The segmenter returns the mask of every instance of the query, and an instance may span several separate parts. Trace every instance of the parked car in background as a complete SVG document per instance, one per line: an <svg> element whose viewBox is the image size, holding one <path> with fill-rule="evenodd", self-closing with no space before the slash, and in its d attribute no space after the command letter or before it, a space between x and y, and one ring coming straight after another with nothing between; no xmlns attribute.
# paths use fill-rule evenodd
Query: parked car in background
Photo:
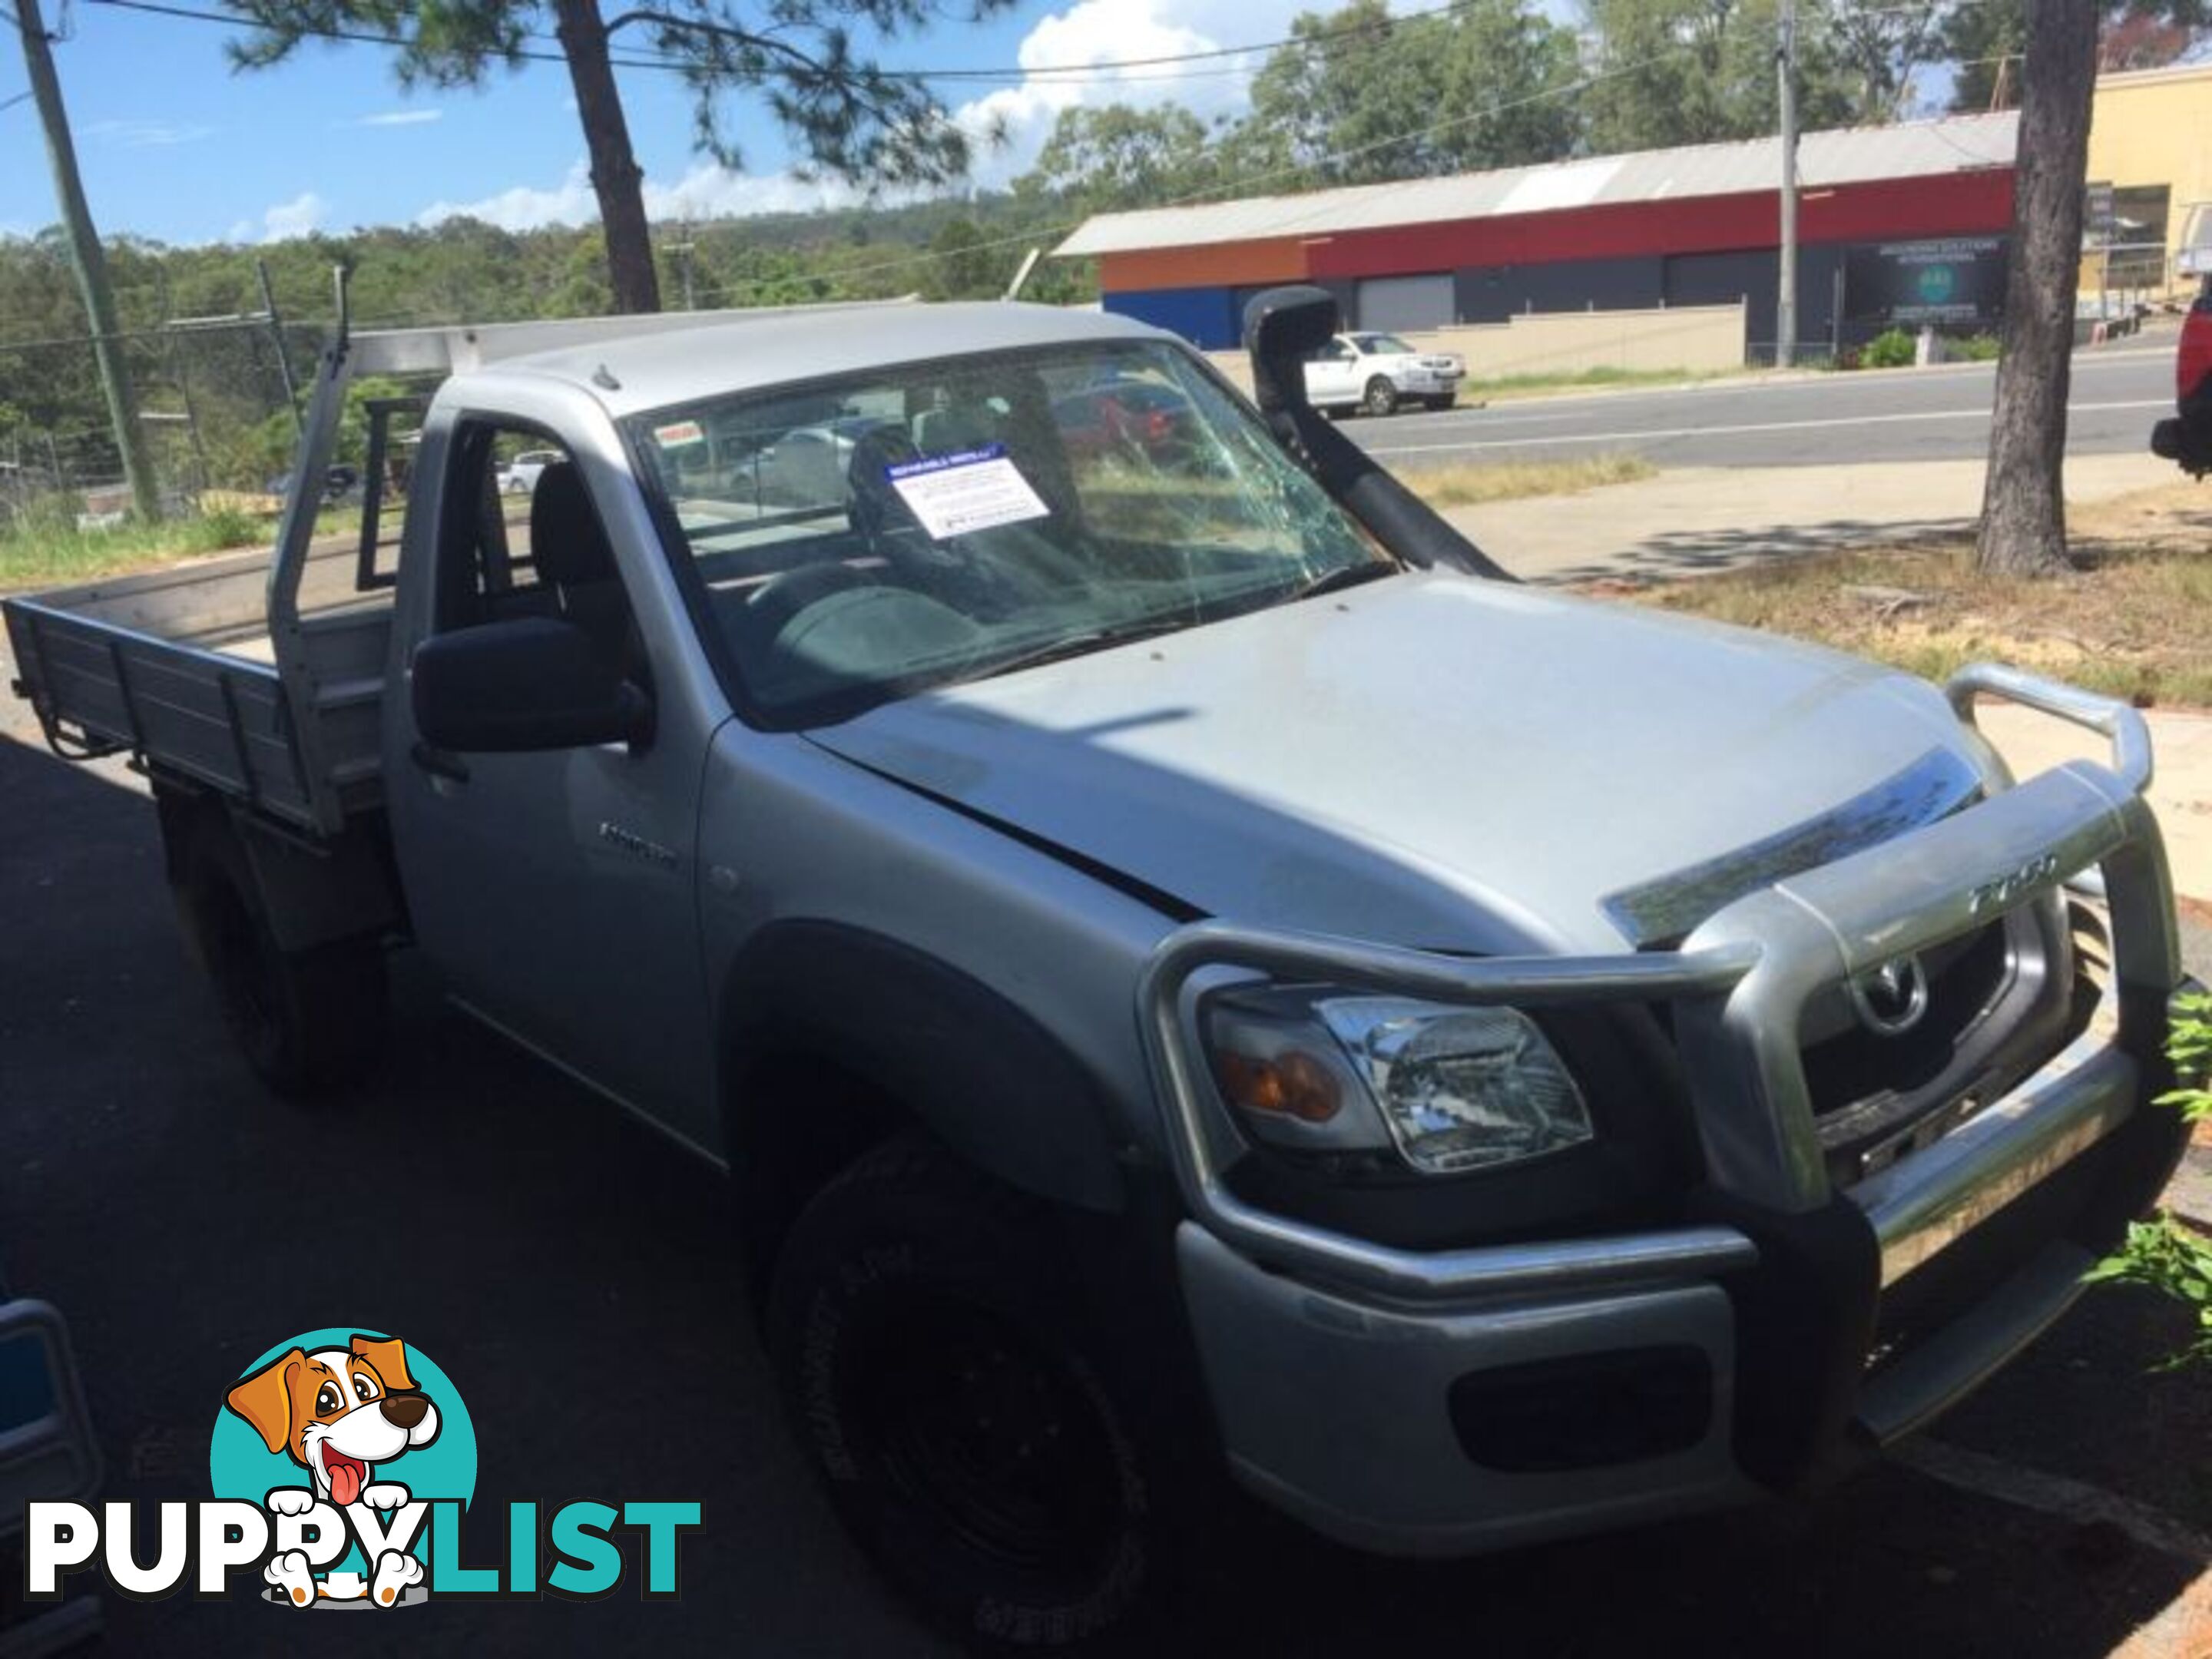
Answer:
<svg viewBox="0 0 2212 1659"><path fill-rule="evenodd" d="M526 495L534 490L539 477L546 466L562 459L559 451L548 449L536 449L520 453L513 460L496 469L495 476L498 489L503 494Z"/></svg>
<svg viewBox="0 0 2212 1659"><path fill-rule="evenodd" d="M2155 423L2150 442L2154 453L2176 462L2193 475L2201 477L2212 470L2212 274L2203 277L2197 299L2185 319L2180 337L2176 366L2177 416Z"/></svg>
<svg viewBox="0 0 2212 1659"><path fill-rule="evenodd" d="M319 501L320 505L327 507L339 504L358 489L361 480L358 469L345 464L333 464L326 467ZM289 498L293 489L294 474L289 471L269 480L266 494L282 498Z"/></svg>
<svg viewBox="0 0 2212 1659"><path fill-rule="evenodd" d="M1156 453L1188 443L1195 432L1194 415L1187 399L1164 384L1126 378L1094 386L1055 399L1051 407L1061 441L1070 455L1106 453L1133 448Z"/></svg>
<svg viewBox="0 0 2212 1659"><path fill-rule="evenodd" d="M892 423L882 417L860 415L795 428L760 451L757 464L758 493L762 505L805 508L837 507L849 496L848 473L855 447L866 434Z"/></svg>
<svg viewBox="0 0 2212 1659"><path fill-rule="evenodd" d="M1377 416L1389 415L1403 402L1416 402L1435 410L1451 407L1465 373L1464 361L1455 354L1419 352L1398 335L1378 331L1353 331L1336 335L1304 368L1305 387L1309 401L1318 409L1356 409Z"/></svg>

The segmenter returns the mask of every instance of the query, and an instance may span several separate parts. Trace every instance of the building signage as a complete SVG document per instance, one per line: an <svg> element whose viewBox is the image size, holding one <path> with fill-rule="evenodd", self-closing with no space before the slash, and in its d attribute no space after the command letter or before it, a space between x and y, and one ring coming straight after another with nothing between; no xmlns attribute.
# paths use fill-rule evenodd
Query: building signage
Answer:
<svg viewBox="0 0 2212 1659"><path fill-rule="evenodd" d="M1847 320L1913 327L1927 325L1966 325L1992 324L2001 318L2006 277L2006 240L1996 235L1861 245L1848 251L1844 276L1844 311Z"/></svg>

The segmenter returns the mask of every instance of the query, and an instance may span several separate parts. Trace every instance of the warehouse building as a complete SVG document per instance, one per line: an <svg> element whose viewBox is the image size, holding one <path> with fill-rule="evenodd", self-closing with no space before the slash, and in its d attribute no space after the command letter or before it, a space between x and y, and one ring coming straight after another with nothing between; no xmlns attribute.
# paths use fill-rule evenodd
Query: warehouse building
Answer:
<svg viewBox="0 0 2212 1659"><path fill-rule="evenodd" d="M2082 276L2085 290L2102 286L2193 294L2197 276L2212 273L2212 64L2199 63L2099 76L2088 150L2090 252Z"/></svg>
<svg viewBox="0 0 2212 1659"><path fill-rule="evenodd" d="M1260 289L1309 281L1335 292L1352 326L1409 331L1504 321L1516 313L1744 303L1749 356L1771 355L1778 286L1779 139L1765 139L1575 160L1521 168L1091 217L1054 251L1058 257L1096 257L1104 308L1173 330L1207 349L1234 346L1243 301ZM2007 112L1881 127L1808 133L1800 139L1798 337L1808 349L1857 343L1890 325L1988 326L1998 315L2011 215L2017 112Z"/></svg>

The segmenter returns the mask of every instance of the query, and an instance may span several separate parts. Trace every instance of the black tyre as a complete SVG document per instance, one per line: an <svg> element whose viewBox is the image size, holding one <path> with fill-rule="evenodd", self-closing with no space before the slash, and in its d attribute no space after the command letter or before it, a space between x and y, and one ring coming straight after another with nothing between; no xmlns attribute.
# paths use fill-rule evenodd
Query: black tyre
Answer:
<svg viewBox="0 0 2212 1659"><path fill-rule="evenodd" d="M343 940L289 951L278 945L235 838L221 819L209 818L192 839L175 896L189 943L213 987L225 1024L255 1072L273 1091L295 1099L337 1091L371 1069L382 1048L390 1006L382 950L374 938Z"/></svg>
<svg viewBox="0 0 2212 1659"><path fill-rule="evenodd" d="M1455 406L1456 398L1449 393L1431 397L1425 399L1426 407L1433 411L1445 411Z"/></svg>
<svg viewBox="0 0 2212 1659"><path fill-rule="evenodd" d="M794 1226L774 1271L769 1342L787 1407L844 1526L886 1575L932 1617L975 1643L1017 1650L1083 1644L1136 1622L1158 1600L1162 1576L1155 1477L1085 1322L1071 1273L1040 1208L960 1165L930 1141L904 1137L866 1154L816 1197Z"/></svg>
<svg viewBox="0 0 2212 1659"><path fill-rule="evenodd" d="M1365 413L1378 417L1389 416L1398 407L1399 397L1395 386L1386 376L1377 375L1369 381L1364 389L1361 406Z"/></svg>

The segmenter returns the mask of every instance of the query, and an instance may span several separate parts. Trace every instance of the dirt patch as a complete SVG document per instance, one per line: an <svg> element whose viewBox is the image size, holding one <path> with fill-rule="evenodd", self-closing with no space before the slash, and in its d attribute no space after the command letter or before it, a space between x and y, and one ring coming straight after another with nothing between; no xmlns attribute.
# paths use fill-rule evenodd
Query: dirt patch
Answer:
<svg viewBox="0 0 2212 1659"><path fill-rule="evenodd" d="M2212 491L2184 482L2073 509L2070 529L2075 569L2048 580L1986 579L1975 574L1971 534L1937 535L1891 545L1810 555L1709 575L1668 580L1610 579L1589 589L1723 621L1814 639L1939 680L1973 659L2002 659L2146 705L2212 707Z"/></svg>

